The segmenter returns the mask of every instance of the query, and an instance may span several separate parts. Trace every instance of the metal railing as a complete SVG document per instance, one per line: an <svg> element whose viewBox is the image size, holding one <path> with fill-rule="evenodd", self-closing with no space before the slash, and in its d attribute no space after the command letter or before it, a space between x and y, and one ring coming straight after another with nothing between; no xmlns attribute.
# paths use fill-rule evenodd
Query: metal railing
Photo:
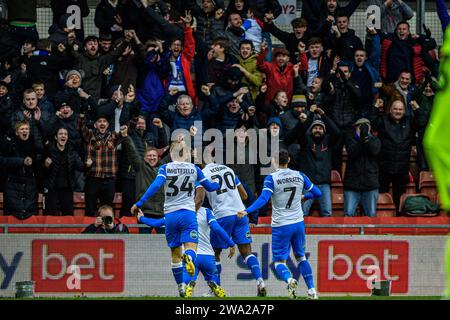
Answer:
<svg viewBox="0 0 450 320"><path fill-rule="evenodd" d="M365 229L383 228L392 229L406 229L410 228L419 229L450 229L450 225L432 225L420 224L422 225L414 224L309 224L305 226L308 228L320 229L329 228L356 228L360 230L359 232L360 236L365 234ZM0 228L3 229L4 234L8 233L10 228L85 228L89 225L85 224L0 224ZM147 226L142 224L141 224L127 224L127 228L151 228ZM259 224L253 228L260 228L271 227L271 224Z"/></svg>

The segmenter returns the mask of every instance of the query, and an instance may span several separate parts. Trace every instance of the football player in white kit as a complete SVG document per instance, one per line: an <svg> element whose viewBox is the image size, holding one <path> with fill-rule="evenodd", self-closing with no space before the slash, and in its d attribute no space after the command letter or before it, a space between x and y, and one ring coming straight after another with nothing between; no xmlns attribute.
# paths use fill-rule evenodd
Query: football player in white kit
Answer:
<svg viewBox="0 0 450 320"><path fill-rule="evenodd" d="M321 191L311 182L307 176L300 172L288 168L288 164L290 160L288 151L283 149L279 151L278 159L274 158L272 161L277 171L267 176L264 182L263 191L256 201L248 208L239 212L237 216L245 218L247 214L259 209L263 206L272 198L272 251L273 259L277 276L288 284L287 289L290 298L296 298L295 290L297 286L297 280L293 278L291 273L287 267L286 262L290 253L291 245L296 259L298 263L298 268L308 288L307 295L308 299L317 299L318 297L314 285L312 270L310 265L305 256L306 241L305 234L305 228L301 201L321 197ZM303 195L304 189L309 192Z"/></svg>
<svg viewBox="0 0 450 320"><path fill-rule="evenodd" d="M252 253L251 245L252 239L250 232L248 217L238 218L237 213L239 211L246 210L241 198L245 200L247 196L244 188L235 174L233 170L225 165L214 163L211 157L205 156L206 165L202 171L207 179L218 182L219 186L218 190L214 191L206 190L206 196L212 208L215 217L220 225L237 245L240 253L256 281L257 285L257 296L267 296L267 290L262 275L258 259ZM213 235L211 238L211 244L215 251L216 263L219 275L219 285L221 270L220 255L222 250L228 247L227 243ZM203 203L205 195L205 189L202 185L197 185L196 204L198 208Z"/></svg>
<svg viewBox="0 0 450 320"><path fill-rule="evenodd" d="M171 143L170 152L172 162L161 166L156 178L142 197L130 210L134 213L140 211L142 206L160 187L164 185L165 199L164 207L165 219L165 234L168 245L171 249L172 261L172 271L179 290L180 296L186 297L186 287L183 281L183 262L187 273L191 276L195 274L195 264L198 239L198 227L195 209L195 181L199 182L206 190L213 191L217 190L219 186L217 183L209 181L197 166L189 162L191 159L191 151L184 140L178 140ZM182 243L184 246L184 253L182 253Z"/></svg>
<svg viewBox="0 0 450 320"><path fill-rule="evenodd" d="M196 283L199 271L203 274L204 278L214 295L218 297L225 297L226 294L223 288L219 285L218 274L215 262L215 254L210 242L210 235L213 234L220 238L228 244L230 251L228 257L231 258L235 252L235 243L221 227L216 220L211 210L207 208L202 207L197 210L198 234L198 238L197 257L195 261L196 273L192 276L185 274L184 282L186 285L186 296L191 296ZM137 217L139 222L152 227L162 227L165 223L165 218L155 219L145 217L140 211Z"/></svg>

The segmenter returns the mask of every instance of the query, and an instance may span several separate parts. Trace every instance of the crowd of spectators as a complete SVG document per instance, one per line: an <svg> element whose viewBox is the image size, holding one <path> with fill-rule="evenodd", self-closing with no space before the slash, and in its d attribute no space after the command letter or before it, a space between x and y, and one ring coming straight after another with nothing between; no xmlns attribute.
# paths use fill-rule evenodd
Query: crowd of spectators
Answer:
<svg viewBox="0 0 450 320"><path fill-rule="evenodd" d="M95 216L99 206L112 206L115 193L122 193L120 216L128 216L133 203L156 177L159 165L167 160L167 148L174 130L185 129L193 137L202 136L207 129L236 130L236 146L250 157L249 139L251 130L264 129L291 153L291 168L303 171L321 190L323 195L319 202L320 216L331 216L331 170L337 170L343 177L346 216L354 216L360 198L364 214L375 217L378 194L391 191L397 208L408 183L411 148L417 145L419 170L429 170L423 151L422 142L436 92L439 62L438 47L427 27L424 34L414 34L408 22L414 15L413 10L402 0L369 0L367 4L381 6L381 29L367 28L365 39L358 37L352 27L352 16L362 0L351 0L344 6L335 0L303 0L301 16L291 21L292 32L282 31L275 21L282 11L278 0L230 0L226 6L222 0L103 0L98 2L94 17L90 17L86 0L52 0L53 23L46 34L37 33L36 0L3 1L0 28L0 183L4 201L4 214L24 219L38 213L38 193L44 195L44 213L50 215L73 215L73 192L85 192L86 216ZM248 156L245 163L231 164L252 199L261 192L263 163L251 163ZM66 9L72 5L79 5L82 17L93 18L100 36L85 35L83 24L77 29ZM149 217L162 216L164 194L161 190L143 209ZM437 0L443 28L449 19L443 1ZM344 149L348 156L345 174L342 170L342 156ZM100 217L88 232L95 232L102 222ZM304 202L305 215L309 214L312 202ZM271 44L274 37L281 42L281 47ZM110 207L102 207L104 211L111 215Z"/></svg>

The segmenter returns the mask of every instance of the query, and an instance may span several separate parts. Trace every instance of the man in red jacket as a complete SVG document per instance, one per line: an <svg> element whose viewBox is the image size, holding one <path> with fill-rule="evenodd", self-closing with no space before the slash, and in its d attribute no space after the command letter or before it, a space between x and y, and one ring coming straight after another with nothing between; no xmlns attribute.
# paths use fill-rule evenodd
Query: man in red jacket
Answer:
<svg viewBox="0 0 450 320"><path fill-rule="evenodd" d="M266 74L266 82L268 87L265 98L265 105L269 104L277 92L281 90L286 91L289 101L292 99L293 92L294 70L294 65L289 62L290 58L290 54L288 50L284 48L278 48L273 51L273 61L271 62L264 61L267 49L267 45L264 40L261 45L261 51L258 57L257 64L259 70Z"/></svg>

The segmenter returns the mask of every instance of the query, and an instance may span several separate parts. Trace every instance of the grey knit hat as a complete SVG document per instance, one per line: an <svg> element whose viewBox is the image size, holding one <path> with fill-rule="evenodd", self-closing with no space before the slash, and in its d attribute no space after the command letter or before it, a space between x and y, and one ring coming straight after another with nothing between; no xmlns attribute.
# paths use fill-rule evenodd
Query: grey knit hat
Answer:
<svg viewBox="0 0 450 320"><path fill-rule="evenodd" d="M318 125L322 127L324 131L325 134L326 130L326 126L325 123L321 120L314 120L311 125L310 128L311 131L314 127Z"/></svg>
<svg viewBox="0 0 450 320"><path fill-rule="evenodd" d="M73 75L77 75L80 79L81 81L82 79L82 74L77 70L70 70L70 72L69 70L65 76L65 80L68 81L69 77Z"/></svg>

